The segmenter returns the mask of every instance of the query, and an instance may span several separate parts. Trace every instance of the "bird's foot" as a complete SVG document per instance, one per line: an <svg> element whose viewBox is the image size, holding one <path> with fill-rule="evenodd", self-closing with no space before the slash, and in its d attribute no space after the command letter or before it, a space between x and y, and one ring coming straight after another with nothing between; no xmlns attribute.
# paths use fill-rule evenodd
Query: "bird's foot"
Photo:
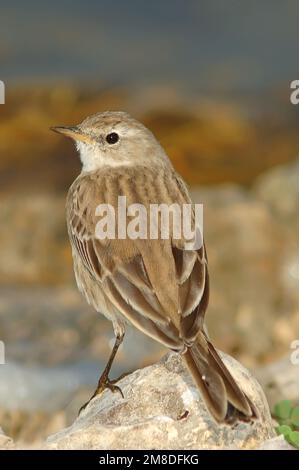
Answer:
<svg viewBox="0 0 299 470"><path fill-rule="evenodd" d="M87 406L96 396L100 395L107 389L108 389L113 393L119 392L123 399L124 397L123 392L119 386L115 385L126 374L121 375L120 377L116 379L110 380L109 377L104 374L103 374L99 380L98 385L95 391L91 397L79 410L79 411L78 415L82 414L81 413Z"/></svg>

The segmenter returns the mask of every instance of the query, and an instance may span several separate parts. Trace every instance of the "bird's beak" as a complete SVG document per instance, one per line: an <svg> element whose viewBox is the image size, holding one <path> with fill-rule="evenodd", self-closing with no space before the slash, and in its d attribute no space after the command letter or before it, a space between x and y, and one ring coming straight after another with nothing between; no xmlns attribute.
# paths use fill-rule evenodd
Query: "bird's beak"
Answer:
<svg viewBox="0 0 299 470"><path fill-rule="evenodd" d="M56 127L51 127L50 130L54 131L54 132L62 134L76 141L81 141L87 143L91 143L91 138L83 132L76 126L54 126Z"/></svg>

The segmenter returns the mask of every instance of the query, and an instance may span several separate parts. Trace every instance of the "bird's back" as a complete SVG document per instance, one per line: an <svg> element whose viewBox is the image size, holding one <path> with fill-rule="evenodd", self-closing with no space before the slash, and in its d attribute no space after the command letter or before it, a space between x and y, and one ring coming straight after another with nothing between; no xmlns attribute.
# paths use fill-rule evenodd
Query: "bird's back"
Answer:
<svg viewBox="0 0 299 470"><path fill-rule="evenodd" d="M204 248L192 251L183 250L185 239L174 239L171 225L168 239L151 239L148 226L148 239L114 239L98 240L95 235L96 226L99 219L96 215L97 207L102 204L110 204L118 217L118 196L125 196L127 207L132 204L142 204L148 211L151 204L176 204L180 207L191 202L185 185L172 168L136 166L104 168L96 172L81 174L70 188L67 203L67 214L68 228L73 251L75 271L79 289L85 293L98 290L106 296L114 311L120 311L140 329L169 346L180 349L185 341L192 341L202 325L208 297L207 268ZM168 325L172 325L172 332L166 335L162 328ZM89 293L89 297L97 298L96 294ZM104 307L97 305L97 310ZM132 313L127 312L131 307Z"/></svg>

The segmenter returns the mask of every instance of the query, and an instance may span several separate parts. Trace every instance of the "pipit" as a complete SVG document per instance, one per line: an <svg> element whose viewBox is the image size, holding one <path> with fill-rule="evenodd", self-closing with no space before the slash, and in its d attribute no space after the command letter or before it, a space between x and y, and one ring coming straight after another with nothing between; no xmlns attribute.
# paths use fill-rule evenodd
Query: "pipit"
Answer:
<svg viewBox="0 0 299 470"><path fill-rule="evenodd" d="M152 133L139 122L122 112L103 112L86 118L81 124L70 127L55 127L51 129L73 139L79 152L82 163L82 171L69 190L66 205L68 231L72 250L75 275L78 288L92 306L112 321L116 340L107 365L99 380L97 388L89 401L108 387L113 391L120 389L109 378L109 372L118 349L123 340L126 324L130 323L147 335L174 351L181 354L210 412L216 421L230 423L240 420L248 421L256 416L253 404L237 384L212 344L204 327L204 319L209 297L209 282L205 244L193 249L185 249L185 237L177 238L171 232L169 238L133 237L96 237L99 204L110 205L117 213L119 196L126 197L128 204L138 204L147 208L152 204L178 205L191 204L191 200L185 183L175 171L166 154Z"/></svg>

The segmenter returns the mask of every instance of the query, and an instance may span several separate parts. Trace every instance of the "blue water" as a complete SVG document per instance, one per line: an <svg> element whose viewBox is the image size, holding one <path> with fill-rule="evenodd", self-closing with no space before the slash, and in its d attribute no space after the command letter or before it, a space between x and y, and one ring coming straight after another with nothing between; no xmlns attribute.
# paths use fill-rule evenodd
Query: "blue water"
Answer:
<svg viewBox="0 0 299 470"><path fill-rule="evenodd" d="M190 89L230 91L263 89L285 83L298 78L297 51L299 40L299 2L295 0L225 0L150 0L53 0L49 2L33 0L22 1L10 0L1 0L0 9L0 79L8 81L71 79L76 80L91 79L103 84L116 85L145 85L164 82Z"/></svg>

